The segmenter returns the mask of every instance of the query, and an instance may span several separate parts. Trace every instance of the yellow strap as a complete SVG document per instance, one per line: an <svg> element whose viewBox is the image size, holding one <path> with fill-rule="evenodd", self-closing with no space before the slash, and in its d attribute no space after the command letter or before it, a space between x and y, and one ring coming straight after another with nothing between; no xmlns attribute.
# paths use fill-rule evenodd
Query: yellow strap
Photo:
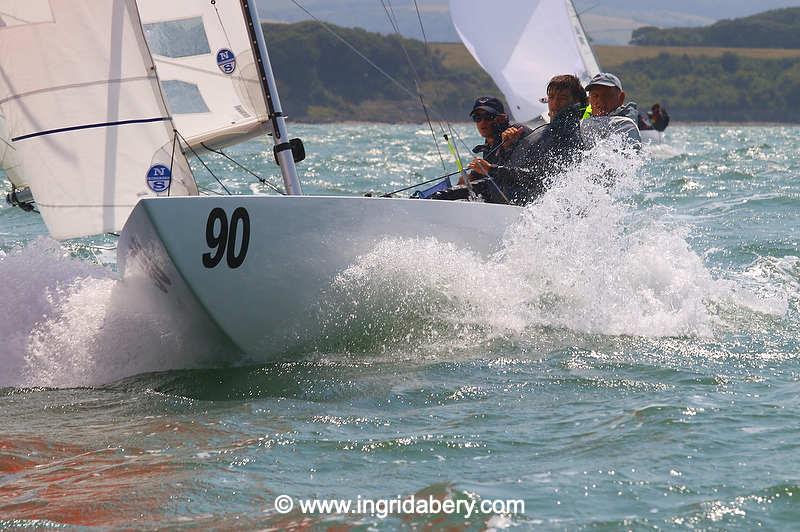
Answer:
<svg viewBox="0 0 800 532"><path fill-rule="evenodd" d="M463 173L463 166L460 159L457 154L454 146L449 136L445 133L444 138L446 139L450 153L454 157L458 171Z"/></svg>
<svg viewBox="0 0 800 532"><path fill-rule="evenodd" d="M592 109L591 105L588 105L586 108L581 120L584 120L591 117L592 115Z"/></svg>

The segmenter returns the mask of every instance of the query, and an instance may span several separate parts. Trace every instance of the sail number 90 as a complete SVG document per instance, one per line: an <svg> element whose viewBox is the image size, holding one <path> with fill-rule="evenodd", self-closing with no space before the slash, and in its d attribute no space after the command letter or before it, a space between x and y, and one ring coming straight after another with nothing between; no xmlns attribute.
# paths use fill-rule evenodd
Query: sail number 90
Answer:
<svg viewBox="0 0 800 532"><path fill-rule="evenodd" d="M214 251L203 253L202 258L203 265L207 268L215 268L225 256L228 267L234 269L240 267L244 261L249 247L250 231L250 222L249 215L245 208L239 207L233 211L229 224L226 212L221 208L214 208L209 214L206 226L206 237L207 245ZM241 239L239 235L239 228L241 224ZM240 242L237 251L237 241Z"/></svg>

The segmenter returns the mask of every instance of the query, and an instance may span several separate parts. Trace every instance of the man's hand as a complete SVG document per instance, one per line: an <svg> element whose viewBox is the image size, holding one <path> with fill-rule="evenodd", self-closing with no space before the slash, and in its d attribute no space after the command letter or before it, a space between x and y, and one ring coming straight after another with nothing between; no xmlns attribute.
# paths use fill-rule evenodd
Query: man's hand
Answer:
<svg viewBox="0 0 800 532"><path fill-rule="evenodd" d="M474 172L483 176L488 176L490 171L492 167L491 163L482 158L476 158L471 162L469 163L468 168Z"/></svg>
<svg viewBox="0 0 800 532"><path fill-rule="evenodd" d="M507 149L513 145L522 135L524 131L524 128L520 126L512 126L503 131L501 137L502 144L504 149Z"/></svg>

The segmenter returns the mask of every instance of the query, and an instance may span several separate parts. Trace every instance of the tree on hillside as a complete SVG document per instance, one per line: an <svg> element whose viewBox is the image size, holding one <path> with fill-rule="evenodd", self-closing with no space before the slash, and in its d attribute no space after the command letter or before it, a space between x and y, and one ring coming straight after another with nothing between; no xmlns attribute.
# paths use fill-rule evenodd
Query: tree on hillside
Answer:
<svg viewBox="0 0 800 532"><path fill-rule="evenodd" d="M281 92L284 105L295 118L308 119L310 109L316 117L323 116L328 120L353 120L422 121L426 117L416 95L415 78L419 78L425 102L446 118L463 117L477 94L491 92L495 85L486 74L475 75L445 67L441 52L426 48L422 42L393 35L385 36L358 28L331 27L344 39L411 92L409 94L370 65L342 41L315 22L306 21L294 24L263 24L264 30L270 42L271 58Z"/></svg>
<svg viewBox="0 0 800 532"><path fill-rule="evenodd" d="M771 48L800 48L800 8L787 8L768 11L744 18L721 20L709 26L696 28L668 28L662 29L651 26L634 29L630 43L634 45L653 46L707 46L730 47Z"/></svg>

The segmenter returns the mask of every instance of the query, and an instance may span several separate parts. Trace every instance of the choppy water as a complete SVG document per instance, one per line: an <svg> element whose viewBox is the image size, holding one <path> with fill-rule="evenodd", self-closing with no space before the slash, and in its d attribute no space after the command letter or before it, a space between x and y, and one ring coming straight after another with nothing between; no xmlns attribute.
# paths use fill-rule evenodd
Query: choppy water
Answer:
<svg viewBox="0 0 800 532"><path fill-rule="evenodd" d="M608 156L621 178L612 195L587 182L596 162L565 177L508 232L502 252L488 260L433 240L383 242L339 277L336 288L352 295L353 306L339 323L340 342L286 361L254 367L160 371L210 348L201 331L192 331L151 304L146 293L127 288L116 279L111 236L58 244L46 238L40 219L5 206L0 209L0 333L0 526L61 524L92 526L267 528L347 526L480 528L512 526L541 529L622 528L793 528L800 519L800 362L799 357L800 229L800 127L673 127L665 145L652 149L642 164ZM347 125L295 127L311 154L302 167L308 193L348 194L399 187L443 172L425 126ZM272 504L278 494L309 498L386 498L433 495L442 500L525 499L524 514L390 516L277 514ZM279 181L262 143L252 142L230 150L238 159ZM211 166L224 174L226 185L244 193L268 190L217 157ZM198 175L208 189L216 184L198 168Z"/></svg>

